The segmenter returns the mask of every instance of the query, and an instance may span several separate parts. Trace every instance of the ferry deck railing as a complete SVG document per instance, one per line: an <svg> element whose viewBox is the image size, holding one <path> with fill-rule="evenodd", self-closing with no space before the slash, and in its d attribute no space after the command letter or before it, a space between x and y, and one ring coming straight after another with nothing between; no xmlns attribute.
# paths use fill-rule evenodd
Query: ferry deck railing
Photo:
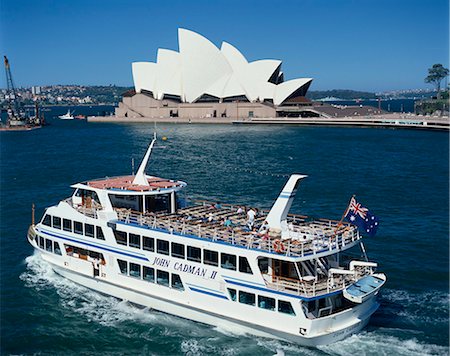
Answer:
<svg viewBox="0 0 450 356"><path fill-rule="evenodd" d="M328 294L336 291L344 289L353 283L365 276L373 274L373 269L370 267L362 267L358 266L352 275L344 274L346 275L332 275L320 278L321 277L316 277L296 279L270 275L265 273L265 283L268 288L301 296L312 297Z"/></svg>
<svg viewBox="0 0 450 356"><path fill-rule="evenodd" d="M229 228L217 223L208 223L201 219L200 215L187 220L180 214L173 214L151 215L135 212L128 209L116 209L118 220L127 223L131 223L151 229L167 232L171 234L175 234L222 242L250 249L255 249L292 257L301 257L310 256L329 251L337 251L362 238L353 226L346 224L339 226L337 221L321 219L307 222L305 216L290 215L288 219L289 229L289 238L281 239L281 236L277 238L243 230L241 226ZM225 210L215 210L216 214L226 215ZM282 244L274 245L275 240L280 240ZM257 219L262 222L264 217Z"/></svg>

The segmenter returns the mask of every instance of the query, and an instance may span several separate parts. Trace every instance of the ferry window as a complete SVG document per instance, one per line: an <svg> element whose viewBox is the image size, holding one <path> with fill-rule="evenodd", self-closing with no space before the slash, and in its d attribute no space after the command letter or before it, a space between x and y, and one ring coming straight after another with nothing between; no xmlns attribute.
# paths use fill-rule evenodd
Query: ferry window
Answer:
<svg viewBox="0 0 450 356"><path fill-rule="evenodd" d="M157 270L157 283L165 286L169 286L169 273L165 271Z"/></svg>
<svg viewBox="0 0 450 356"><path fill-rule="evenodd" d="M97 239L105 240L105 239L102 228L98 226L96 228L96 235Z"/></svg>
<svg viewBox="0 0 450 356"><path fill-rule="evenodd" d="M255 294L250 293L242 291L239 291L239 302L245 304L251 305L255 305L255 298L256 300Z"/></svg>
<svg viewBox="0 0 450 356"><path fill-rule="evenodd" d="M147 237L143 236L143 249L146 250L154 252L155 249L154 244L154 238Z"/></svg>
<svg viewBox="0 0 450 356"><path fill-rule="evenodd" d="M53 246L52 240L46 239L45 249L50 252L52 252L52 244Z"/></svg>
<svg viewBox="0 0 450 356"><path fill-rule="evenodd" d="M235 270L236 270L236 256L234 255L223 253L221 253L221 267L226 269Z"/></svg>
<svg viewBox="0 0 450 356"><path fill-rule="evenodd" d="M262 296L258 296L258 304L259 308L260 308L271 310L275 310L275 299L273 298Z"/></svg>
<svg viewBox="0 0 450 356"><path fill-rule="evenodd" d="M127 274L128 272L128 270L127 261L121 260L119 259L117 260L119 265L120 271L123 274Z"/></svg>
<svg viewBox="0 0 450 356"><path fill-rule="evenodd" d="M66 231L72 232L72 221L67 219L63 219L63 230Z"/></svg>
<svg viewBox="0 0 450 356"><path fill-rule="evenodd" d="M199 248L188 246L187 247L187 260L198 262L201 262L201 249Z"/></svg>
<svg viewBox="0 0 450 356"><path fill-rule="evenodd" d="M227 288L231 299L232 301L236 301L237 292L236 289L228 288Z"/></svg>
<svg viewBox="0 0 450 356"><path fill-rule="evenodd" d="M49 215L45 215L42 222L43 225L50 226L51 228L51 216Z"/></svg>
<svg viewBox="0 0 450 356"><path fill-rule="evenodd" d="M45 240L41 235L39 238L39 247L43 249L44 248Z"/></svg>
<svg viewBox="0 0 450 356"><path fill-rule="evenodd" d="M147 211L158 212L168 212L170 208L169 201L170 203L170 195L168 194L158 194L160 195L151 196L147 196L146 201L146 209Z"/></svg>
<svg viewBox="0 0 450 356"><path fill-rule="evenodd" d="M278 311L282 313L293 315L295 316L296 315L294 311L290 302L279 300L278 303Z"/></svg>
<svg viewBox="0 0 450 356"><path fill-rule="evenodd" d="M185 246L182 244L180 244L172 242L171 247L171 254L173 257L185 259Z"/></svg>
<svg viewBox="0 0 450 356"><path fill-rule="evenodd" d="M141 276L141 267L139 264L131 263L130 261L129 268L129 275L133 277L140 278Z"/></svg>
<svg viewBox="0 0 450 356"><path fill-rule="evenodd" d="M90 224L85 224L85 235L89 237L94 237L94 226Z"/></svg>
<svg viewBox="0 0 450 356"><path fill-rule="evenodd" d="M179 275L177 274L172 274L172 279L171 284L172 288L180 290L184 290L183 284Z"/></svg>
<svg viewBox="0 0 450 356"><path fill-rule="evenodd" d="M246 257L239 256L239 271L243 273L253 274L250 266Z"/></svg>
<svg viewBox="0 0 450 356"><path fill-rule="evenodd" d="M154 268L143 266L143 279L149 282L155 283L154 282L155 277Z"/></svg>
<svg viewBox="0 0 450 356"><path fill-rule="evenodd" d="M260 258L258 261L258 266L261 272L264 273L268 273L269 262L268 258Z"/></svg>
<svg viewBox="0 0 450 356"><path fill-rule="evenodd" d="M127 245L127 233L125 232L114 230L114 234L116 239L117 244L126 245Z"/></svg>
<svg viewBox="0 0 450 356"><path fill-rule="evenodd" d="M83 234L83 224L81 222L75 221L74 222L74 232L77 234Z"/></svg>
<svg viewBox="0 0 450 356"><path fill-rule="evenodd" d="M130 232L129 237L129 245L130 247L139 248L139 249L141 248L140 235L132 234Z"/></svg>
<svg viewBox="0 0 450 356"><path fill-rule="evenodd" d="M54 253L58 255L62 255L60 247L58 242L55 241L54 244Z"/></svg>
<svg viewBox="0 0 450 356"><path fill-rule="evenodd" d="M218 266L218 252L204 249L204 264L215 266Z"/></svg>
<svg viewBox="0 0 450 356"><path fill-rule="evenodd" d="M53 216L53 228L60 229L61 229L61 218L59 217Z"/></svg>
<svg viewBox="0 0 450 356"><path fill-rule="evenodd" d="M161 254L168 255L169 255L169 242L164 240L159 240L158 238L157 243L157 252Z"/></svg>

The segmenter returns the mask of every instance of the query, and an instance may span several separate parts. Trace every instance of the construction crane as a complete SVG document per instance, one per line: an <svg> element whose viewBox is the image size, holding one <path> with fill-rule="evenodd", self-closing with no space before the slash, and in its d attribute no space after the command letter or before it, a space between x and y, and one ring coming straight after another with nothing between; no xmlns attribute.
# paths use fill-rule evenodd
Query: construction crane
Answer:
<svg viewBox="0 0 450 356"><path fill-rule="evenodd" d="M28 123L24 113L21 107L21 104L17 96L15 88L13 81L9 62L8 58L4 55L4 62L6 75L7 87L7 99L8 103L7 105L8 121L8 125L12 126L16 126L25 125Z"/></svg>

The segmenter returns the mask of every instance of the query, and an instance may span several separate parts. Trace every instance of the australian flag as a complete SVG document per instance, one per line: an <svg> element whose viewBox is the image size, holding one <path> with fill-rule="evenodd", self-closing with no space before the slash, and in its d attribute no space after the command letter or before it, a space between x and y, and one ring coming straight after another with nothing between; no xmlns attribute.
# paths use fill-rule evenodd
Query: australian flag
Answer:
<svg viewBox="0 0 450 356"><path fill-rule="evenodd" d="M349 222L357 227L361 233L372 237L376 234L378 227L379 223L377 217L371 214L368 209L364 207L359 203L358 203L354 197L352 197L348 208L345 217Z"/></svg>

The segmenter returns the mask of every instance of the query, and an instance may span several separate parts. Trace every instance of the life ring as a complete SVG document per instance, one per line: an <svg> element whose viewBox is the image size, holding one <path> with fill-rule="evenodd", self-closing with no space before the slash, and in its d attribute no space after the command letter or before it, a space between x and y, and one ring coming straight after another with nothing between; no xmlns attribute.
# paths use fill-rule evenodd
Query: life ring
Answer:
<svg viewBox="0 0 450 356"><path fill-rule="evenodd" d="M276 239L273 243L273 248L276 253L284 253L285 249L285 247L281 240L280 239Z"/></svg>

